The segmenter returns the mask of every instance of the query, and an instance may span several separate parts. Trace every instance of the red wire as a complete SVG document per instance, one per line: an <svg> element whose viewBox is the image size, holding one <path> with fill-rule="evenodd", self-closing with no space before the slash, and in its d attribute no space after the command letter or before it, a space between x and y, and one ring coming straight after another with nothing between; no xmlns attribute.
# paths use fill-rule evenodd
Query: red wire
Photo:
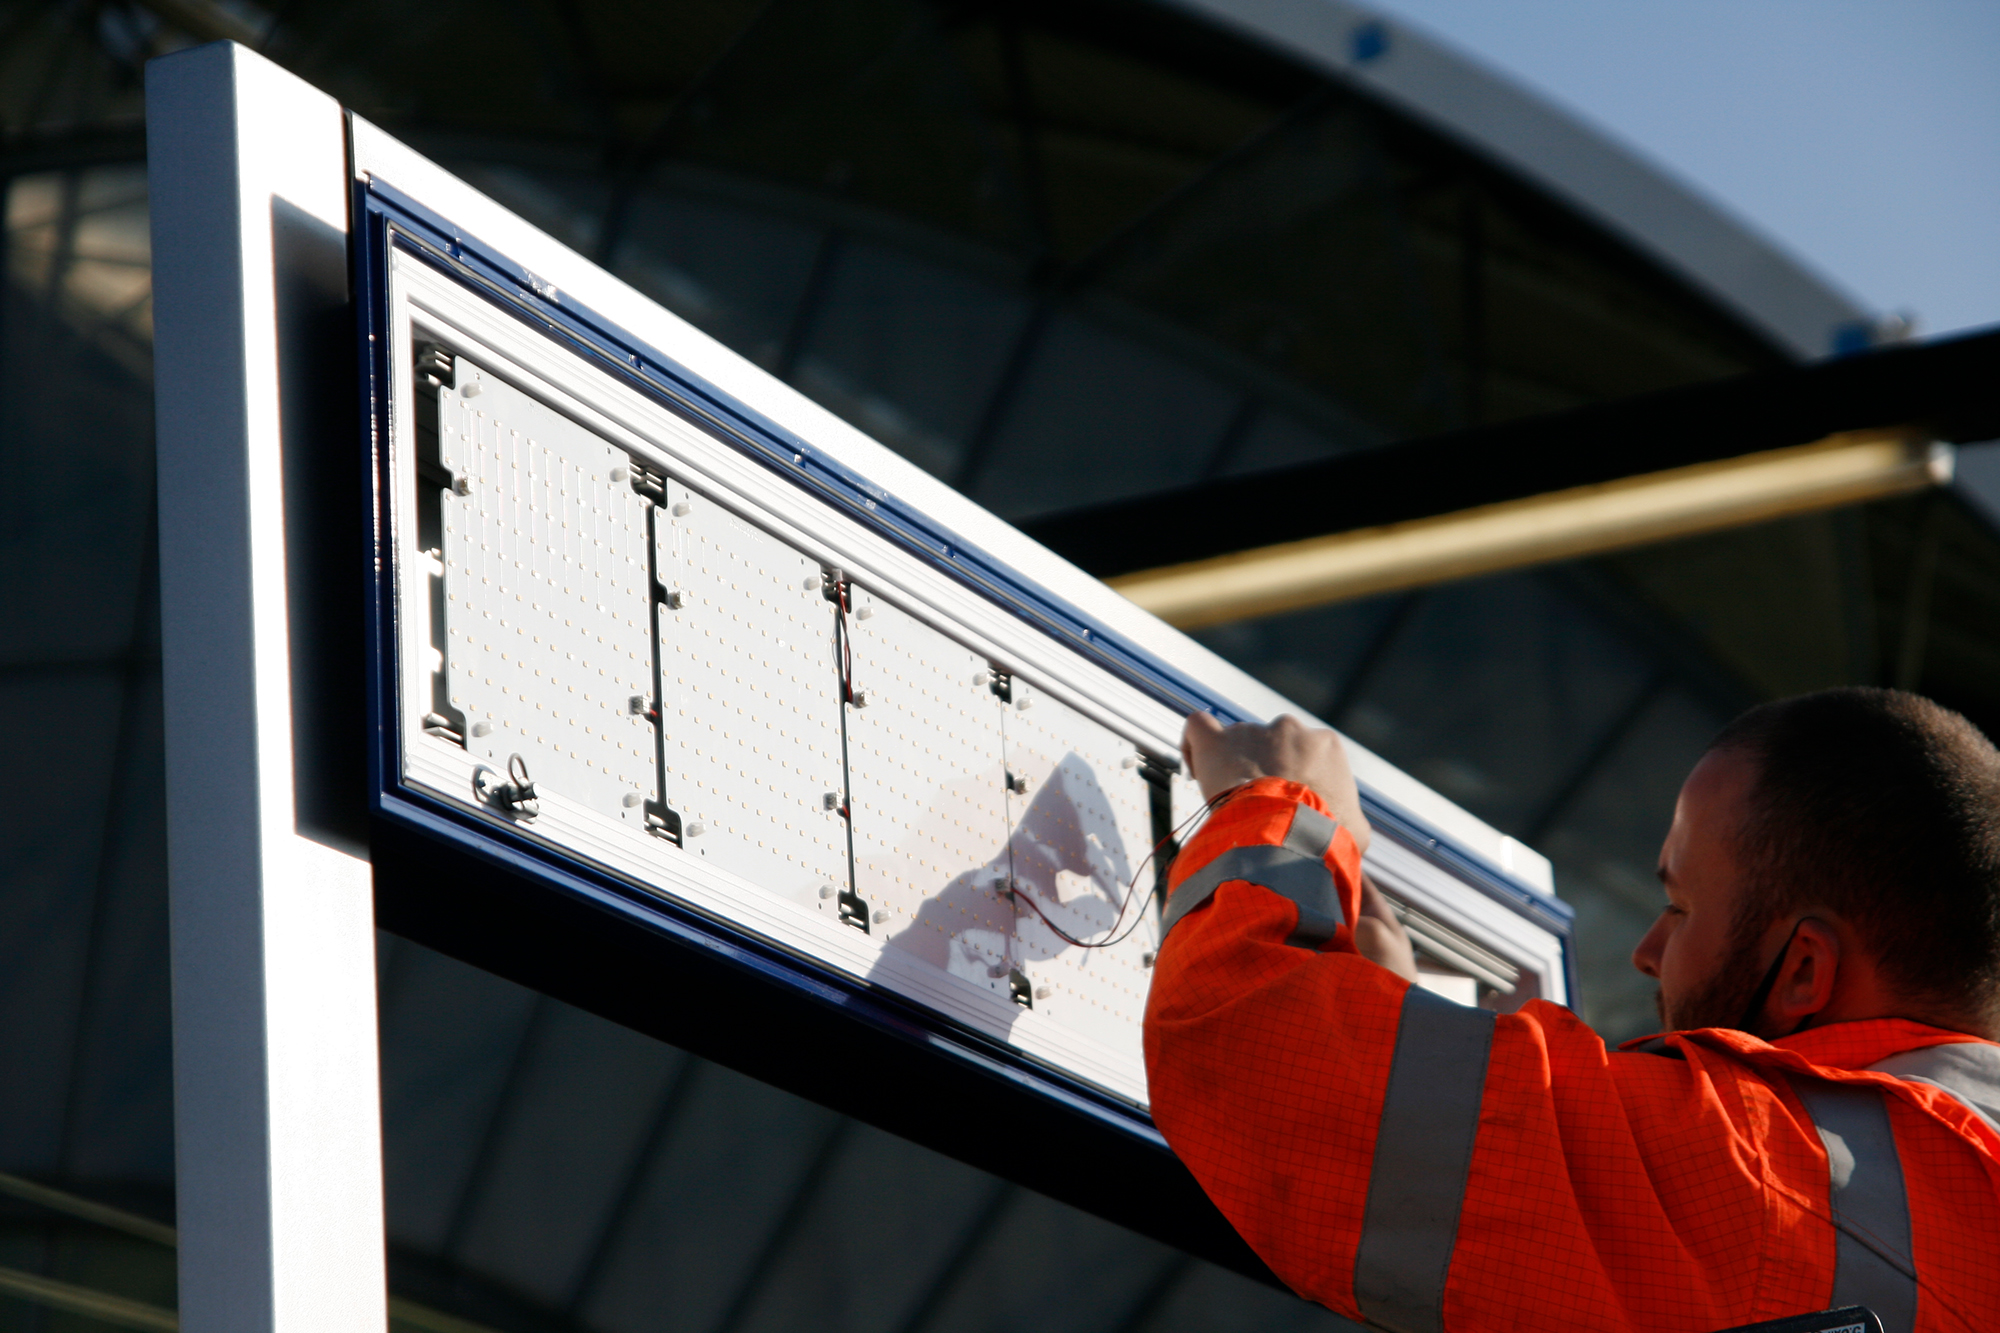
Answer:
<svg viewBox="0 0 2000 1333"><path fill-rule="evenodd" d="M837 646L837 668L841 675L842 703L851 705L854 701L851 643L847 628L849 581L843 580L835 586Z"/></svg>

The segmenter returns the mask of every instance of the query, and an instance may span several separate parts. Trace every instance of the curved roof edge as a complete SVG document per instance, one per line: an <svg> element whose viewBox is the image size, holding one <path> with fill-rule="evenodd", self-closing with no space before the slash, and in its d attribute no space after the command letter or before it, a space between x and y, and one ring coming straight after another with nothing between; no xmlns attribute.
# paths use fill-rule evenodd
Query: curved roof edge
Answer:
<svg viewBox="0 0 2000 1333"><path fill-rule="evenodd" d="M1362 88L1544 187L1652 255L1801 359L1813 359L1847 349L1857 326L1872 327L1873 317L1796 260L1697 194L1586 125L1510 81L1397 20L1343 0L1166 0L1175 7L1244 32Z"/></svg>

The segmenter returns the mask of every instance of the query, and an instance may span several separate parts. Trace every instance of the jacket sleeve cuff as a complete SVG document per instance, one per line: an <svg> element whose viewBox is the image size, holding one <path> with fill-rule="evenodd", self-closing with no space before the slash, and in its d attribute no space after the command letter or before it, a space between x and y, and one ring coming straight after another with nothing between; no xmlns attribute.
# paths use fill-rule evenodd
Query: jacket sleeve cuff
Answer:
<svg viewBox="0 0 2000 1333"><path fill-rule="evenodd" d="M1361 853L1349 831L1335 821L1321 796L1303 784L1279 778L1257 778L1226 795L1172 865L1166 928L1207 903L1221 885L1241 881L1268 889L1298 905L1299 929L1292 942L1317 947L1352 947L1352 923L1359 917Z"/></svg>

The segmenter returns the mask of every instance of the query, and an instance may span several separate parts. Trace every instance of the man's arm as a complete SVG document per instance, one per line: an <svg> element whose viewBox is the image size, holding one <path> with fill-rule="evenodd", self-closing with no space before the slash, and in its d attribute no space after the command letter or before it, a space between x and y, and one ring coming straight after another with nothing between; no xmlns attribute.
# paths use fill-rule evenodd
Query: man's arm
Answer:
<svg viewBox="0 0 2000 1333"><path fill-rule="evenodd" d="M1365 852L1372 836L1343 747L1333 731L1308 728L1287 714L1268 727L1224 727L1205 712L1189 717L1181 746L1187 769L1208 799L1264 776L1277 776L1306 785L1325 803L1329 814L1346 829L1360 852ZM1378 888L1363 873L1358 913L1353 923L1354 942L1361 955L1413 983L1418 979L1413 944Z"/></svg>
<svg viewBox="0 0 2000 1333"><path fill-rule="evenodd" d="M1761 1308L1804 1309L1821 1293L1796 1286L1811 1264L1774 1277L1763 1271L1767 1196L1759 1176L1731 1164L1745 1147L1741 1125L1764 1112L1699 1087L1700 1075L1682 1060L1608 1054L1595 1035L1566 1011L1537 1001L1506 1017L1449 1003L1359 955L1361 844L1368 834L1337 737L1292 723L1225 730L1204 718L1190 723L1185 749L1191 772L1222 803L1178 858L1145 1029L1153 1114L1162 1132L1236 1227L1292 1288L1343 1313L1399 1329L1527 1326L1632 1327L1638 1302L1672 1293L1673 1315L1646 1325L1711 1329L1749 1321Z"/></svg>

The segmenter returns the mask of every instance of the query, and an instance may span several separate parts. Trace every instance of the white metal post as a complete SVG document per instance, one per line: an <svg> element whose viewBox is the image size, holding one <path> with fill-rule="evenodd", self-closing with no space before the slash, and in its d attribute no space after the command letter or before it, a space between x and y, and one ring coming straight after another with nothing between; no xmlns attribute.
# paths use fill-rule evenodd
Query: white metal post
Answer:
<svg viewBox="0 0 2000 1333"><path fill-rule="evenodd" d="M293 389L318 374L334 385L352 383L353 346L339 363L346 304L347 169L342 111L335 102L240 46L218 44L166 57L148 68L147 102L156 322L156 381L172 934L177 1181L181 1326L196 1333L383 1328L386 1322L371 871L353 822L327 817L314 783L325 732L311 726L312 654L299 631L331 576L313 561L315 487L330 438L357 442L354 399L300 397Z"/></svg>

